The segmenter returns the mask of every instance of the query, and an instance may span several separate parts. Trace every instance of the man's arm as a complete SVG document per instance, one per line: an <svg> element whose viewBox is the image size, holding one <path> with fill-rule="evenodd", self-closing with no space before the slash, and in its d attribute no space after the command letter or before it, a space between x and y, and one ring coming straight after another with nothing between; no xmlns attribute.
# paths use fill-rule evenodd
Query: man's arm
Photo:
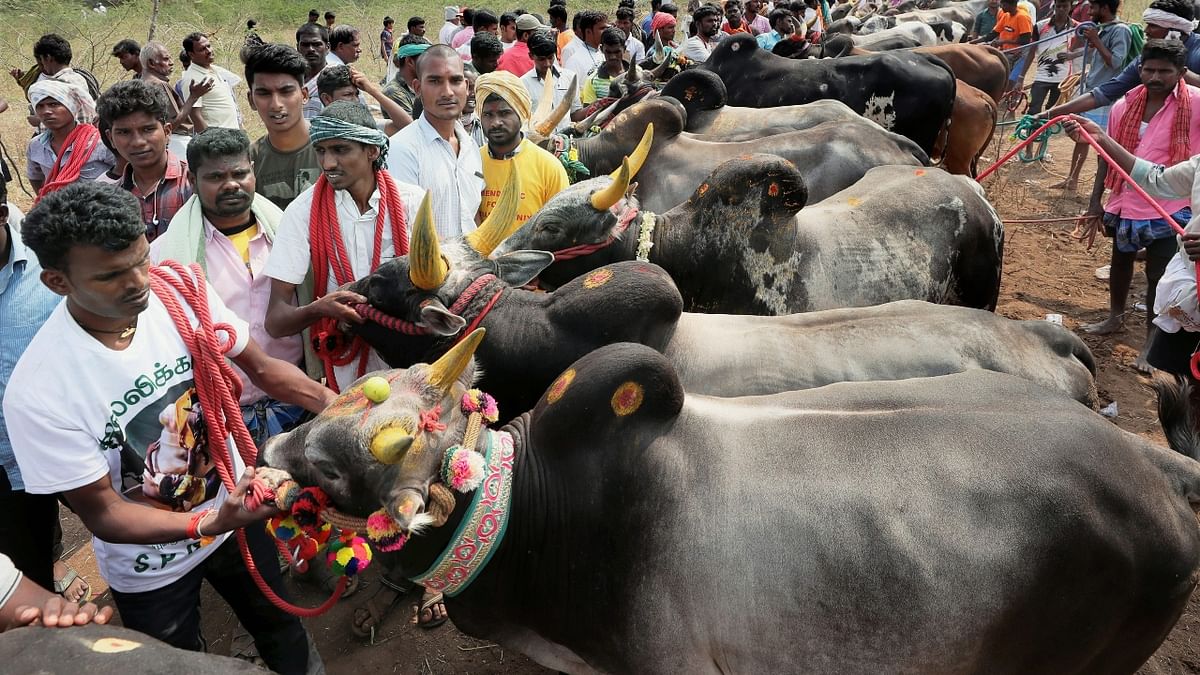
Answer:
<svg viewBox="0 0 1200 675"><path fill-rule="evenodd" d="M1036 117L1048 119L1067 114L1073 114L1080 113L1095 109L1100 106L1095 97L1094 92L1090 92L1065 103L1044 111Z"/></svg>
<svg viewBox="0 0 1200 675"><path fill-rule="evenodd" d="M379 103L381 109L391 122L385 132L389 135L393 134L412 123L413 119L397 102L385 95L380 87L364 74L351 66L350 71L352 81L360 90L364 91Z"/></svg>
<svg viewBox="0 0 1200 675"><path fill-rule="evenodd" d="M1113 104L1134 88L1141 84L1140 68L1141 64L1140 58L1130 63L1114 77L1098 86L1091 91L1098 106L1104 106Z"/></svg>
<svg viewBox="0 0 1200 675"><path fill-rule="evenodd" d="M1151 196L1167 199L1181 199L1190 197L1193 187L1196 171L1196 163L1195 159L1179 163L1169 168L1139 159L1106 134L1093 122L1084 118L1074 117L1064 122L1064 128L1070 137L1077 142L1082 142L1081 128L1091 135L1124 171Z"/></svg>
<svg viewBox="0 0 1200 675"><path fill-rule="evenodd" d="M325 409L336 396L331 390L308 378L306 374L293 364L268 356L252 338L239 355L232 359L247 375L253 383L274 399L302 407L310 412L318 413Z"/></svg>
<svg viewBox="0 0 1200 675"><path fill-rule="evenodd" d="M325 295L311 303L303 306L292 305L291 299L296 297L296 285L272 278L271 292L264 327L271 336L279 338L297 334L323 317L327 316L343 322L362 323L364 319L349 305L367 303L367 298L351 291L339 289Z"/></svg>
<svg viewBox="0 0 1200 675"><path fill-rule="evenodd" d="M197 107L197 103L201 97L209 92L215 84L211 77L201 81L192 81L189 86L189 95L186 101L181 102L179 115L172 122L172 127L179 127L177 125L185 123L190 117L195 125L195 118L200 117ZM203 126L195 129L198 132L203 130Z"/></svg>

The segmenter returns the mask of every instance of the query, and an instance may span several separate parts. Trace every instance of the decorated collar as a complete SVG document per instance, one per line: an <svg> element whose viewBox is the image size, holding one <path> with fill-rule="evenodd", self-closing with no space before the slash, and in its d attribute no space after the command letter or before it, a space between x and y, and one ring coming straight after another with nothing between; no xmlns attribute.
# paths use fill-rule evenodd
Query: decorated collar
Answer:
<svg viewBox="0 0 1200 675"><path fill-rule="evenodd" d="M465 590L485 567L497 549L505 533L510 513L515 452L512 436L508 432L488 430L488 445L484 459L485 464L482 481L475 491L469 508L449 543L434 563L424 573L410 578L413 582L424 585L427 589L453 597Z"/></svg>
<svg viewBox="0 0 1200 675"><path fill-rule="evenodd" d="M623 210L614 229L606 239L596 243L577 245L552 252L556 261L568 260L588 255L609 247L624 235L634 221L641 215L638 233L638 243L636 260L648 263L650 250L654 245L652 239L653 232L657 221L655 214L647 211L643 212L631 205Z"/></svg>

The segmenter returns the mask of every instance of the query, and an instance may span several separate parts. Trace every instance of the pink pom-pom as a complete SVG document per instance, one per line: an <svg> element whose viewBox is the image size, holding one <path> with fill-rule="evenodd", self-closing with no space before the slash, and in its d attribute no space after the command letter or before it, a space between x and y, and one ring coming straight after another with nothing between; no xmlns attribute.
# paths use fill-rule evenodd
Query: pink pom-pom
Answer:
<svg viewBox="0 0 1200 675"><path fill-rule="evenodd" d="M495 423L498 419L498 407L494 398L478 389L471 389L464 394L461 401L460 408L465 414L478 413L482 416L485 421L489 423Z"/></svg>
<svg viewBox="0 0 1200 675"><path fill-rule="evenodd" d="M446 485L459 492L468 492L477 488L482 482L484 475L484 461L483 456L476 452L459 446L452 446L446 450L442 468L442 478Z"/></svg>
<svg viewBox="0 0 1200 675"><path fill-rule="evenodd" d="M407 541L408 535L400 529L394 519L384 510L380 509L369 516L367 520L367 538L374 547L383 552L390 552L400 550Z"/></svg>

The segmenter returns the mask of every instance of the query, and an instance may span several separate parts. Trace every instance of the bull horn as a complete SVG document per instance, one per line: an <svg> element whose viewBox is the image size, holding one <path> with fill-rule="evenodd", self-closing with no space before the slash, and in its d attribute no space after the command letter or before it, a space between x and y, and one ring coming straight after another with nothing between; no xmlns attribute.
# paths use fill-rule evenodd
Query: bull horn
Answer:
<svg viewBox="0 0 1200 675"><path fill-rule="evenodd" d="M440 252L437 234L434 228L430 195L427 191L419 208L413 226L409 254L409 274L411 282L419 289L430 291L440 288L448 273L448 267Z"/></svg>
<svg viewBox="0 0 1200 675"><path fill-rule="evenodd" d="M594 209L600 212L606 211L614 206L619 200L623 198L629 186L632 176L630 168L630 161L628 157L622 159L622 166L612 174L612 184L592 194L591 203Z"/></svg>
<svg viewBox="0 0 1200 675"><path fill-rule="evenodd" d="M583 120L576 122L573 126L575 133L580 136L584 136L592 127L603 110L599 108Z"/></svg>
<svg viewBox="0 0 1200 675"><path fill-rule="evenodd" d="M482 256L486 257L518 228L517 213L520 203L520 184L516 162L512 162L508 178L503 188L498 202L481 225L475 230L465 236L467 243Z"/></svg>
<svg viewBox="0 0 1200 675"><path fill-rule="evenodd" d="M636 63L631 63L630 67L627 71L625 79L628 83L633 84L637 82L638 80L637 72L639 68Z"/></svg>
<svg viewBox="0 0 1200 675"><path fill-rule="evenodd" d="M448 393L453 385L465 370L486 332L485 328L478 328L453 347L428 368L426 379L427 384L440 390Z"/></svg>
<svg viewBox="0 0 1200 675"><path fill-rule="evenodd" d="M647 157L653 143L654 127L653 123L649 123L633 153L628 158L631 177L636 176L642 167ZM616 171L612 176L616 179Z"/></svg>
<svg viewBox="0 0 1200 675"><path fill-rule="evenodd" d="M553 73L553 69L547 69L542 95L532 117L533 120L543 120L549 114L553 101L556 79Z"/></svg>
<svg viewBox="0 0 1200 675"><path fill-rule="evenodd" d="M372 438L369 447L371 453L379 463L390 465L399 463L411 445L414 439L406 430L397 426L385 426L377 431Z"/></svg>
<svg viewBox="0 0 1200 675"><path fill-rule="evenodd" d="M602 126L609 121L609 120L615 112L616 108L620 105L622 99L618 99L600 112L594 122L595 126Z"/></svg>
<svg viewBox="0 0 1200 675"><path fill-rule="evenodd" d="M670 62L665 59L651 70L651 80L659 80L662 76Z"/></svg>
<svg viewBox="0 0 1200 675"><path fill-rule="evenodd" d="M659 64L666 63L666 56L664 44L660 34L658 31L654 31L654 50L656 53L655 63Z"/></svg>
<svg viewBox="0 0 1200 675"><path fill-rule="evenodd" d="M549 116L535 126L534 132L543 138L548 137L568 113L571 104L574 100L577 89L577 80L573 79L569 89L561 102L550 112Z"/></svg>

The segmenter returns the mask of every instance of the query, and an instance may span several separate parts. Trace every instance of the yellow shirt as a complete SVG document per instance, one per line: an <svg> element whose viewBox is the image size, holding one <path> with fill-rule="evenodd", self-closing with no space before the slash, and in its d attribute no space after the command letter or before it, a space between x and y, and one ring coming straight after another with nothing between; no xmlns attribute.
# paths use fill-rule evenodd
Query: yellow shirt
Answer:
<svg viewBox="0 0 1200 675"><path fill-rule="evenodd" d="M235 249L240 255L244 263L249 267L250 260L249 247L250 241L258 235L259 231L259 226L255 223L249 227L235 234L229 235L225 235L233 245Z"/></svg>
<svg viewBox="0 0 1200 675"><path fill-rule="evenodd" d="M480 210L482 216L486 218L496 206L502 193L513 164L517 162L521 189L520 203L517 213L517 223L523 223L539 210L549 199L569 185L569 181L564 167L553 155L524 138L514 157L506 160L492 159L486 144L481 150L485 185Z"/></svg>

